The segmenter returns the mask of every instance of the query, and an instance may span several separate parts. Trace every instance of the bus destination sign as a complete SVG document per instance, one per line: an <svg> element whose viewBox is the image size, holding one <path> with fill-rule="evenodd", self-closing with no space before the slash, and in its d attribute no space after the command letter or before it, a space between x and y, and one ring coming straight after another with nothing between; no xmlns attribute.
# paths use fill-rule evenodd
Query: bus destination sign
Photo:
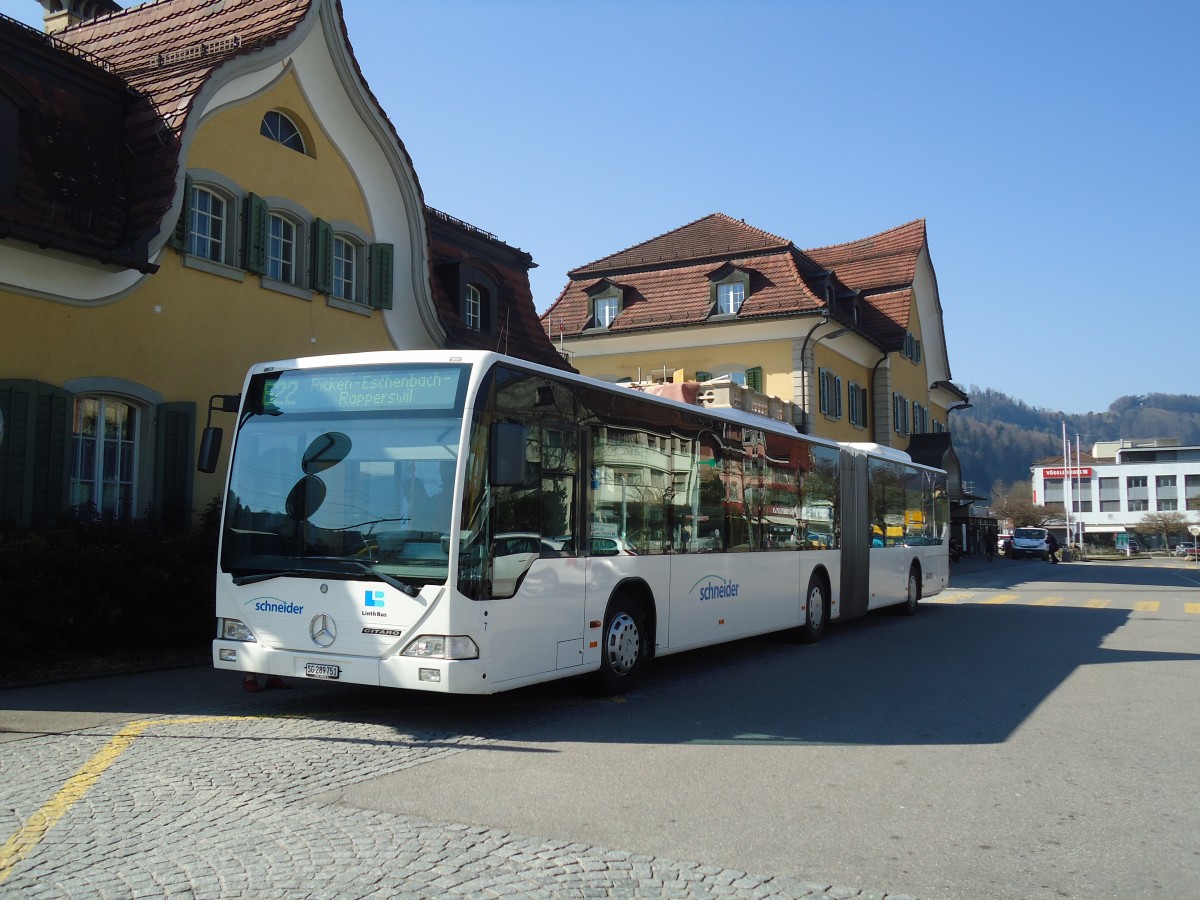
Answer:
<svg viewBox="0 0 1200 900"><path fill-rule="evenodd" d="M293 413L340 411L424 411L456 409L464 370L458 366L407 366L386 368L326 370L290 370L268 378L263 384L262 402L263 410Z"/></svg>

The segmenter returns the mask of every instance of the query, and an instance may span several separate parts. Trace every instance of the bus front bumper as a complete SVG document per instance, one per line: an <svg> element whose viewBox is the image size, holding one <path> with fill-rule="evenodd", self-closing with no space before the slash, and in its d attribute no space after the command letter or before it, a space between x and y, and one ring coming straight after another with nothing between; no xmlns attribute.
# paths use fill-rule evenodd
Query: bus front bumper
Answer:
<svg viewBox="0 0 1200 900"><path fill-rule="evenodd" d="M460 694L487 694L495 692L487 681L486 666L481 660L449 660L393 656L382 659L365 657L309 653L268 648L258 643L216 639L213 643L213 664L215 668L250 673L256 673L331 683L342 683Z"/></svg>

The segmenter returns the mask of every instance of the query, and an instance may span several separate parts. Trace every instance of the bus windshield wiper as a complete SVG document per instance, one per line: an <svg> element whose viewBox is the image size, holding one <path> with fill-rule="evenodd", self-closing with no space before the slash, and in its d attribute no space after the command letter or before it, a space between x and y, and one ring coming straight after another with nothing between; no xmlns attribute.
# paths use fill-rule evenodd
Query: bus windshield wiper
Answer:
<svg viewBox="0 0 1200 900"><path fill-rule="evenodd" d="M388 574L373 569L363 561L356 559L342 559L341 561L357 566L364 572L378 579L411 597L418 597L420 588L402 581Z"/></svg>
<svg viewBox="0 0 1200 900"><path fill-rule="evenodd" d="M332 556L324 557L302 557L302 561L332 562L351 565L411 597L419 596L419 589L388 574L376 571L365 562L358 559ZM309 567L301 565L275 571L233 576L234 583L240 586L289 576L324 575L341 574L323 567Z"/></svg>

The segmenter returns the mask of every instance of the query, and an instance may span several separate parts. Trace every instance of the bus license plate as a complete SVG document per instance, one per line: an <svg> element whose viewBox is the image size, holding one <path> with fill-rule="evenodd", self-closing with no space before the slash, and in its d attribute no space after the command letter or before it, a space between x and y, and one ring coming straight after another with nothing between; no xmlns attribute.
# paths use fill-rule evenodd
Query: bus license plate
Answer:
<svg viewBox="0 0 1200 900"><path fill-rule="evenodd" d="M305 668L305 674L309 677L325 679L338 679L340 676L340 669L337 665L306 663Z"/></svg>

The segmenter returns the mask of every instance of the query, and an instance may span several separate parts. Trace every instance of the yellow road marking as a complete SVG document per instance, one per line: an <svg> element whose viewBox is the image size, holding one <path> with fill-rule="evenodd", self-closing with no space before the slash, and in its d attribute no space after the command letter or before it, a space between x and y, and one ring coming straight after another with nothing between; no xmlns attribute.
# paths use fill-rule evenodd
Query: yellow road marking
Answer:
<svg viewBox="0 0 1200 900"><path fill-rule="evenodd" d="M1134 611L1141 612L1158 612L1160 608L1160 602L1156 601L1137 601L1134 605Z"/></svg>
<svg viewBox="0 0 1200 900"><path fill-rule="evenodd" d="M936 595L930 598L928 602L954 604L967 600L975 595L971 592L950 592Z"/></svg>
<svg viewBox="0 0 1200 900"><path fill-rule="evenodd" d="M52 798L30 816L18 831L13 834L0 849L0 885L4 882L14 869L61 819L87 792L99 778L145 730L154 725L194 724L217 721L262 718L253 716L240 716L228 717L210 716L160 720L143 720L129 723L70 777Z"/></svg>
<svg viewBox="0 0 1200 900"><path fill-rule="evenodd" d="M1184 606L1186 613L1196 614L1200 614L1200 603L1185 603Z"/></svg>
<svg viewBox="0 0 1200 900"><path fill-rule="evenodd" d="M1065 598L1058 596L1047 596L1034 601L1033 605L1038 606L1053 606L1058 604Z"/></svg>
<svg viewBox="0 0 1200 900"><path fill-rule="evenodd" d="M1012 600L1017 599L1019 594L1001 594L983 601L980 601L985 604L1002 604L1007 603Z"/></svg>
<svg viewBox="0 0 1200 900"><path fill-rule="evenodd" d="M1110 600L1098 599L1089 599L1083 604L1087 608L1093 608L1097 609L1101 608L1105 608L1109 606L1111 602Z"/></svg>

